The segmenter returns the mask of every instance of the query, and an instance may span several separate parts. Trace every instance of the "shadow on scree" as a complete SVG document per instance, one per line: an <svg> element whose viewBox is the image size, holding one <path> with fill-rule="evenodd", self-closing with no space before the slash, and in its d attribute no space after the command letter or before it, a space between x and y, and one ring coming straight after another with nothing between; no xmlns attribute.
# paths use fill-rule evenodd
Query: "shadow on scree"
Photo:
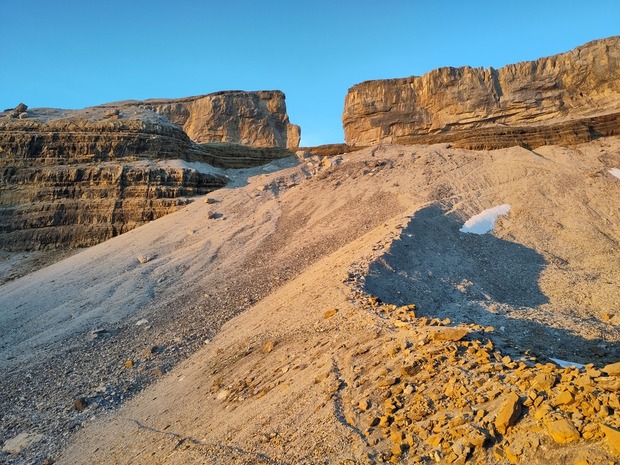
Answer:
<svg viewBox="0 0 620 465"><path fill-rule="evenodd" d="M496 328L494 332L487 333L504 352L517 357L529 349L534 355L552 357L582 363L606 363L616 361L620 353L619 347L598 339L585 339L568 330L547 325L536 319L522 319L519 314L544 315L537 307L550 302L538 285L539 275L546 265L544 257L532 249L496 237L491 234L479 235L459 232L463 222L455 215L447 214L440 205L432 205L417 211L407 226L385 254L371 264L365 281L364 290L385 302L400 305L416 303L418 316L449 318L455 323L475 323Z"/></svg>

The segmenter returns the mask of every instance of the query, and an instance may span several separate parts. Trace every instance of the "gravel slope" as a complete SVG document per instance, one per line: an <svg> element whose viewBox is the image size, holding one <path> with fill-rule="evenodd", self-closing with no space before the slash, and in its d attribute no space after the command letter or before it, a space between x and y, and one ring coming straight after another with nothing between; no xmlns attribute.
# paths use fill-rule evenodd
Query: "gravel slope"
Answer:
<svg viewBox="0 0 620 465"><path fill-rule="evenodd" d="M347 420L339 403L325 402L325 379L340 380L338 372L349 369L346 352L389 333L382 319L361 305L358 292L374 294L390 304L416 303L418 316L448 318L457 323L496 327L489 337L509 356L549 356L602 365L618 360L620 229L620 181L608 171L620 166L620 139L610 138L571 148L545 147L534 152L519 148L485 152L453 150L444 146L374 147L323 163L313 159L280 162L275 173L241 172L235 184L212 195L218 202L211 205L199 200L183 210L0 287L0 379L2 396L0 437L4 443L21 433L31 434L32 443L19 453L0 455L8 463L25 463L60 457L59 463L261 463L320 463L378 455L368 443L352 452L351 446L363 431ZM457 231L469 217L499 204L511 204L509 216L499 220L492 235L473 236ZM270 391L239 405L221 402L228 385L264 373ZM338 308L337 316L324 319L326 311ZM277 342L273 351L262 350L269 341ZM115 406L138 393L118 411ZM607 454L604 443L596 453ZM59 457L69 439L72 445Z"/></svg>

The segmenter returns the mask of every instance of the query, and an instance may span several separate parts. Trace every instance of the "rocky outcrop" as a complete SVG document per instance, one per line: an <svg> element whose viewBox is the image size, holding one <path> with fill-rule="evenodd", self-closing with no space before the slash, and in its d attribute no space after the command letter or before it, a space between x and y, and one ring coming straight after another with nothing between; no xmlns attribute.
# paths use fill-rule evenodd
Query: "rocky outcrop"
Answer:
<svg viewBox="0 0 620 465"><path fill-rule="evenodd" d="M459 147L488 149L519 145L534 147L542 145L581 142L620 133L620 36L591 42L566 53L533 61L509 65L496 70L470 67L436 69L420 77L414 77L363 82L351 88L346 96L343 120L346 144L356 146L366 146L382 143L427 143L450 142Z"/></svg>
<svg viewBox="0 0 620 465"><path fill-rule="evenodd" d="M188 98L117 102L81 110L31 109L22 103L0 115L0 248L7 250L26 250L90 246L175 210L191 201L189 197L209 192L226 184L226 177L181 167L162 166L156 160L171 159L205 162L218 167L248 168L293 154L286 149L299 147L300 128L290 123L286 113L285 96L281 91L244 92L230 91Z"/></svg>
<svg viewBox="0 0 620 465"><path fill-rule="evenodd" d="M0 248L7 250L26 250L89 246L126 231L177 209L191 201L188 197L209 192L225 185L227 179L220 175L200 173L196 170L157 165L156 159L200 158L204 153L182 130L154 112L138 108L109 109L92 108L76 111L41 109L28 111L27 117L14 118L10 111L0 121Z"/></svg>
<svg viewBox="0 0 620 465"><path fill-rule="evenodd" d="M296 149L300 141L300 127L290 123L286 110L285 95L280 91L257 91L253 92L235 91L224 91L206 95L177 99L156 99L141 101L120 102L106 105L108 107L138 107L150 109L161 115L166 116L171 122L182 127L192 141L199 143L217 143L226 142L256 147L274 147Z"/></svg>

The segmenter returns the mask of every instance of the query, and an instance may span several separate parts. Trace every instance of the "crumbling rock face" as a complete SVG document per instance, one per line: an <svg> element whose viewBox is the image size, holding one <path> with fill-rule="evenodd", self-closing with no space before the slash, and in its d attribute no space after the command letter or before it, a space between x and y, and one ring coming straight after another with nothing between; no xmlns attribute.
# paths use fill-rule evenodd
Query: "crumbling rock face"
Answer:
<svg viewBox="0 0 620 465"><path fill-rule="evenodd" d="M195 143L217 143L226 142L257 147L274 147L295 149L299 146L300 136L300 127L290 123L286 110L285 95L280 91L257 91L253 92L235 91L224 91L206 95L177 99L156 99L141 101L119 102L106 106L130 107L135 106L150 109L161 115L165 116L173 123L181 127Z"/></svg>
<svg viewBox="0 0 620 465"><path fill-rule="evenodd" d="M28 111L28 118L16 119L10 111L0 118L0 248L7 250L29 250L67 247L90 246L171 212L192 201L187 197L206 193L225 185L227 179L220 175L200 173L194 170L158 166L154 160L164 158L199 158L203 152L182 130L154 112L137 108L125 108L121 111L101 108L93 108L76 111L42 109Z"/></svg>
<svg viewBox="0 0 620 465"><path fill-rule="evenodd" d="M399 143L403 144L449 142L457 146L478 149L489 149L518 145L534 147L542 145L582 142L599 137L617 134L620 129L620 36L587 43L569 52L528 62L509 65L496 70L470 67L436 69L420 77L369 81L353 86L346 95L343 121L346 144L356 146L366 146L382 143Z"/></svg>

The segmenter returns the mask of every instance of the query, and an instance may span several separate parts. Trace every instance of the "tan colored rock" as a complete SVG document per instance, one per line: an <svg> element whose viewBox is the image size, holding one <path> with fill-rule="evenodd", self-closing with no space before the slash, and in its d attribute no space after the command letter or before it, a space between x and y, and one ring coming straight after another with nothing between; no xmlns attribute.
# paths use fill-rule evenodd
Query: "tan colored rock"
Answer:
<svg viewBox="0 0 620 465"><path fill-rule="evenodd" d="M335 315L336 314L338 310L336 309L330 309L325 312L323 316L324 319L328 319Z"/></svg>
<svg viewBox="0 0 620 465"><path fill-rule="evenodd" d="M620 454L620 429L616 428L604 424L600 424L600 428L604 434L607 443L613 451L614 450L618 454Z"/></svg>
<svg viewBox="0 0 620 465"><path fill-rule="evenodd" d="M150 109L166 117L172 122L182 127L192 141L199 143L227 142L257 147L275 147L295 149L299 146L300 136L300 127L290 123L286 111L285 94L280 91L257 91L253 92L235 91L223 91L210 94L178 99L155 99L142 101L120 102L114 104L122 107L137 106Z"/></svg>
<svg viewBox="0 0 620 465"><path fill-rule="evenodd" d="M561 393L553 399L553 404L557 406L562 405L568 405L573 403L575 399L574 398L572 394L568 391L564 391Z"/></svg>
<svg viewBox="0 0 620 465"><path fill-rule="evenodd" d="M470 332L466 329L462 328L448 327L433 327L429 329L429 335L434 339L440 341L459 341Z"/></svg>
<svg viewBox="0 0 620 465"><path fill-rule="evenodd" d="M554 441L560 444L564 444L572 442L579 440L580 436L578 431L571 422L565 419L560 419L546 423L547 431Z"/></svg>
<svg viewBox="0 0 620 465"><path fill-rule="evenodd" d="M263 347L263 352L265 353L269 353L275 348L276 344L276 342L272 340L270 341L268 341Z"/></svg>
<svg viewBox="0 0 620 465"><path fill-rule="evenodd" d="M501 406L494 422L495 427L501 434L505 434L510 426L514 425L518 419L521 413L521 403L520 398L515 392L511 392L504 396Z"/></svg>
<svg viewBox="0 0 620 465"><path fill-rule="evenodd" d="M537 390L549 392L556 382L556 376L552 374L548 373L539 373L534 379L532 383L532 388Z"/></svg>
<svg viewBox="0 0 620 465"><path fill-rule="evenodd" d="M407 144L449 142L462 147L487 149L518 145L534 146L592 140L591 129L601 134L612 135L620 126L620 117L590 119L591 115L618 113L620 109L620 36L588 43L572 51L530 62L524 62L497 69L489 69L465 67L436 69L420 77L369 81L358 84L349 89L345 102L343 121L346 143L355 146L368 146L383 143ZM559 122L568 116L576 120L567 124Z"/></svg>
<svg viewBox="0 0 620 465"><path fill-rule="evenodd" d="M620 362L616 362L616 363L605 365L607 366L603 367L601 371L605 373L609 376L620 376Z"/></svg>

